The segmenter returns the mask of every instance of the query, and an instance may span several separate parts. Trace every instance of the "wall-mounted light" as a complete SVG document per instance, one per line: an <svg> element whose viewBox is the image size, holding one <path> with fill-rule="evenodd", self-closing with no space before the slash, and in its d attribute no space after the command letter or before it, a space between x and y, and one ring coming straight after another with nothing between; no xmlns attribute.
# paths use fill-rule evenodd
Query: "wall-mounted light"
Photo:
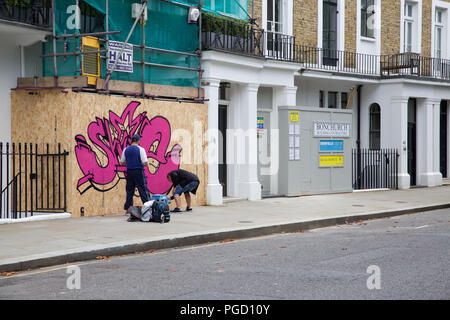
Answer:
<svg viewBox="0 0 450 320"><path fill-rule="evenodd" d="M189 8L188 19L188 23L191 24L195 24L197 23L200 16L200 11L198 7L191 7Z"/></svg>

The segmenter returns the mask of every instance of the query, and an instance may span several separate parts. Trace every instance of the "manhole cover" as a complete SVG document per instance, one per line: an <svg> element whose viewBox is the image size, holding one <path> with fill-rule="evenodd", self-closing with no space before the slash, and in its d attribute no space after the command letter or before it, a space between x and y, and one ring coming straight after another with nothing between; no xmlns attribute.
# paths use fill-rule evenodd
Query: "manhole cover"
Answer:
<svg viewBox="0 0 450 320"><path fill-rule="evenodd" d="M403 201L396 201L396 203L407 203L409 202Z"/></svg>
<svg viewBox="0 0 450 320"><path fill-rule="evenodd" d="M354 205L356 204L352 205L352 206L357 207L364 207L364 205Z"/></svg>
<svg viewBox="0 0 450 320"><path fill-rule="evenodd" d="M238 221L238 223L254 223L251 221Z"/></svg>

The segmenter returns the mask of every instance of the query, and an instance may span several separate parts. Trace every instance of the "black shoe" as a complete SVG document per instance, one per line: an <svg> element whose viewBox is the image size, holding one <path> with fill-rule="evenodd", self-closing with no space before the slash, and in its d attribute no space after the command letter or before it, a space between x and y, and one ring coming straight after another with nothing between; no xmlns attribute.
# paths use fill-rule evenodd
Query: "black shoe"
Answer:
<svg viewBox="0 0 450 320"><path fill-rule="evenodd" d="M130 216L127 220L127 222L134 222L139 221L139 219L131 215Z"/></svg>
<svg viewBox="0 0 450 320"><path fill-rule="evenodd" d="M187 207L186 210L187 211L192 211L192 208L191 207Z"/></svg>
<svg viewBox="0 0 450 320"><path fill-rule="evenodd" d="M182 212L180 208L175 208L169 212L176 213L181 213Z"/></svg>

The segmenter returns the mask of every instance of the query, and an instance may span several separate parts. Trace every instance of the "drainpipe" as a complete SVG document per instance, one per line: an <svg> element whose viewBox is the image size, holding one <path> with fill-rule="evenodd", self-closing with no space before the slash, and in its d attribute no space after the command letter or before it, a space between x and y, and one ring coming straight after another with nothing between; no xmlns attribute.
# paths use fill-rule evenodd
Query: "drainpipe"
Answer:
<svg viewBox="0 0 450 320"><path fill-rule="evenodd" d="M357 138L356 142L357 146L357 175L358 173L357 186L359 190L361 186L361 179L360 181L361 175L361 91L362 85L358 85L357 88Z"/></svg>

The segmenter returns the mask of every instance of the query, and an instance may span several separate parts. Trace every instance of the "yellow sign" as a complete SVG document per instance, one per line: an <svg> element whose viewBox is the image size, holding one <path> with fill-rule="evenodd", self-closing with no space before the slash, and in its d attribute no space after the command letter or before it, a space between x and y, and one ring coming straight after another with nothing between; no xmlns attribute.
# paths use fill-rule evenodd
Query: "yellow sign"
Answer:
<svg viewBox="0 0 450 320"><path fill-rule="evenodd" d="M341 155L320 155L320 166L343 166L344 164L343 157L345 156Z"/></svg>
<svg viewBox="0 0 450 320"><path fill-rule="evenodd" d="M290 111L290 122L299 122L299 111Z"/></svg>

